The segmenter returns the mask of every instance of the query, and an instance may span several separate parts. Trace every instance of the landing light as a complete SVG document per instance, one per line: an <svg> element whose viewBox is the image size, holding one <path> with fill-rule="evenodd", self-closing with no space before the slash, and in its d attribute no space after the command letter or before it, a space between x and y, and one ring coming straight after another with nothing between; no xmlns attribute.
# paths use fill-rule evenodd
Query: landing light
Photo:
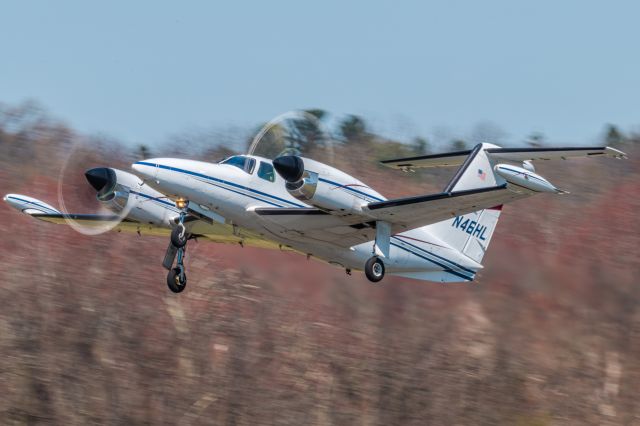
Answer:
<svg viewBox="0 0 640 426"><path fill-rule="evenodd" d="M177 199L175 202L177 208L180 209L184 209L186 208L188 204L188 200L182 199Z"/></svg>

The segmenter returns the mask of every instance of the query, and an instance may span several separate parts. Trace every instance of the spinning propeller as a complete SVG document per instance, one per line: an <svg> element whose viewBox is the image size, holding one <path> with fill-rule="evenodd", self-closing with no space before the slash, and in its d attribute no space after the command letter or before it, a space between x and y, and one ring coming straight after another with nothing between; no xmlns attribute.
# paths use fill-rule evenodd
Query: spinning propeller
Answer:
<svg viewBox="0 0 640 426"><path fill-rule="evenodd" d="M85 235L97 235L111 230L118 226L127 216L131 209L131 203L128 202L129 192L127 188L119 184L116 170L104 167L93 168L85 171L85 178L94 191L67 191L73 197L73 204L83 204L85 211L89 210L87 216L98 220L84 220L76 215L70 215L65 198L65 179L69 165L80 163L81 158L75 158L80 150L82 141L76 141L69 152L65 160L58 176L57 192L59 208L67 224L76 231ZM92 192L91 196L87 195Z"/></svg>
<svg viewBox="0 0 640 426"><path fill-rule="evenodd" d="M295 110L277 116L263 126L253 139L247 151L247 155L257 155L272 159L287 157L293 157L303 154L308 157L315 158L332 164L334 158L333 139L330 132L324 122L320 119L324 114L314 113L302 110ZM297 160L283 160L283 162L290 163ZM287 163L282 165L283 169L287 167Z"/></svg>

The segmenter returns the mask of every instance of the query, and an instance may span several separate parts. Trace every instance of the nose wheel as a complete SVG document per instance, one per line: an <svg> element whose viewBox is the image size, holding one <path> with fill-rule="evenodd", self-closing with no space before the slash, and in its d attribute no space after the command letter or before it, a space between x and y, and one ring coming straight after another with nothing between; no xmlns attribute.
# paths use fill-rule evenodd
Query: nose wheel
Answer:
<svg viewBox="0 0 640 426"><path fill-rule="evenodd" d="M381 281L384 277L385 271L385 267L383 262L379 257L373 256L365 262L364 272L368 279L372 282L377 282Z"/></svg>
<svg viewBox="0 0 640 426"><path fill-rule="evenodd" d="M167 276L167 284L170 290L175 293L179 293L183 291L187 283L187 279L186 274L184 271L184 265L178 265L178 266L170 270Z"/></svg>

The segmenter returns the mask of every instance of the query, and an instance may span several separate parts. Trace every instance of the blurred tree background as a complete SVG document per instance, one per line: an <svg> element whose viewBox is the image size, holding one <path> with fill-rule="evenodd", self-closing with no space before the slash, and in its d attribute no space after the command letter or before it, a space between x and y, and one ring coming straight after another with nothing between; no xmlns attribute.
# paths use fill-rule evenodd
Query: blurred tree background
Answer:
<svg viewBox="0 0 640 426"><path fill-rule="evenodd" d="M188 255L189 287L180 296L169 293L160 263L167 243L166 239L114 233L87 238L63 226L38 223L3 204L0 312L0 424L174 424L195 425L315 424L408 425L439 424L636 424L640 423L640 293L638 288L640 233L637 216L640 206L640 136L606 124L601 141L628 152L630 161L580 160L539 165L539 172L573 193L562 197L543 195L505 207L483 270L473 284L443 285L388 277L382 285L370 285L362 275L345 276L344 271L293 254L203 243L194 244ZM25 193L55 204L60 169L65 162L64 195L86 191L83 170L100 164L127 169L132 161L152 155L176 155L212 161L244 149L255 133L246 129L199 129L170 137L165 145L126 145L103 135L83 135L54 119L34 101L20 105L0 105L0 187L3 192ZM336 165L392 197L440 191L449 172L403 174L377 166L379 159L469 148L480 140L505 138L498 125L484 123L467 140L457 137L438 143L419 136L405 143L376 135L364 118L348 115L329 128ZM320 152L328 138L314 123L293 120L285 137L277 126L267 135L279 150L278 139L306 153ZM546 137L537 131L522 142L536 147L547 143ZM328 112L308 110L323 123ZM79 197L74 207L88 209Z"/></svg>

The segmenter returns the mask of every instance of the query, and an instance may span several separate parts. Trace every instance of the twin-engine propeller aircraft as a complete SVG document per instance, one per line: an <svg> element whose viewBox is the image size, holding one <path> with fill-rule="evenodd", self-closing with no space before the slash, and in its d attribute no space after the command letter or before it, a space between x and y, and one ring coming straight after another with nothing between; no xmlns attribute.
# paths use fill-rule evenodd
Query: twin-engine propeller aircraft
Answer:
<svg viewBox="0 0 640 426"><path fill-rule="evenodd" d="M154 158L132 164L133 173L111 168L93 168L84 174L97 193L97 200L117 215L67 214L39 200L24 195L8 194L3 200L27 215L48 222L100 226L106 222L117 221L114 229L149 234L171 235L163 264L168 271L167 284L172 292L182 292L187 282L184 264L185 251L189 240L197 237L220 243L231 243L268 248L288 248L343 268L350 274L352 270L363 270L370 281L378 283L386 274L439 282L466 282L474 279L495 230L503 204L543 192L560 194L565 193L536 173L532 161L600 156L627 158L624 153L610 147L504 148L483 142L471 150L383 161L386 166L405 171L418 168L459 166L454 176L441 193L389 200L359 180L331 166L301 156L287 155L270 160L252 155L236 155L215 163L169 158Z"/></svg>

